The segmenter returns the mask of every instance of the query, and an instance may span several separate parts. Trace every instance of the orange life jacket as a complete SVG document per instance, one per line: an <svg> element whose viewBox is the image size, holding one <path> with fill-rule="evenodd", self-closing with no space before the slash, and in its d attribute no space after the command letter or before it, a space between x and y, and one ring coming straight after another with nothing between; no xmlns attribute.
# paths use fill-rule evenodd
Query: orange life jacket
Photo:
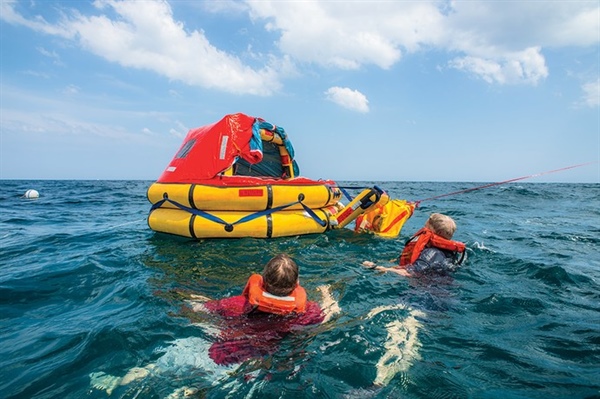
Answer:
<svg viewBox="0 0 600 399"><path fill-rule="evenodd" d="M292 313L300 314L305 312L307 299L306 291L299 285L287 296L282 297L273 295L265 291L263 287L263 277L259 274L253 274L250 277L242 294L247 297L250 304L255 306L258 310L269 313L284 315Z"/></svg>
<svg viewBox="0 0 600 399"><path fill-rule="evenodd" d="M447 239L436 234L431 230L427 228L422 228L407 242L400 256L399 262L400 266L406 266L414 263L419 257L424 248L428 246L459 253L464 254L466 247L464 243ZM462 256L461 259L458 263L462 263Z"/></svg>

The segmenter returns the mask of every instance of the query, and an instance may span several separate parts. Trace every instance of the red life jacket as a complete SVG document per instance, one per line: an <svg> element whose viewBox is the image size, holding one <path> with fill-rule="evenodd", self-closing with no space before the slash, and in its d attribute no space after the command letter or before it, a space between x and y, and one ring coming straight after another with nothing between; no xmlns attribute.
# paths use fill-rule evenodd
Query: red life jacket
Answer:
<svg viewBox="0 0 600 399"><path fill-rule="evenodd" d="M431 230L427 228L422 228L407 242L400 256L399 262L400 266L406 266L414 263L419 257L424 248L431 246L441 249L464 254L466 247L464 243L447 239L436 234Z"/></svg>
<svg viewBox="0 0 600 399"><path fill-rule="evenodd" d="M276 314L285 315L292 313L300 314L305 312L307 299L306 291L299 285L287 296L282 297L273 295L265 291L263 287L263 277L259 274L254 274L250 276L242 295L246 296L250 304L254 306L259 310L264 312Z"/></svg>

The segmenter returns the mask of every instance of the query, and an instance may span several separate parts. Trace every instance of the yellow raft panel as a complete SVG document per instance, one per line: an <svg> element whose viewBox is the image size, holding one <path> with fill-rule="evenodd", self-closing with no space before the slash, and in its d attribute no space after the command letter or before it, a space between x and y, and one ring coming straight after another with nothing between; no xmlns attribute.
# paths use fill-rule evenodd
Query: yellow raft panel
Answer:
<svg viewBox="0 0 600 399"><path fill-rule="evenodd" d="M192 184L162 183L153 183L149 188L147 194L149 201L153 204L163 199L165 194L172 200L187 207L209 211L221 210L238 211L260 211L290 204L301 200L303 204L312 209L318 209L335 204L342 198L342 191L338 188L323 184L315 185L265 185L259 186L227 187ZM160 207L169 208L176 208L175 205L166 202ZM301 204L296 204L286 209L302 209Z"/></svg>
<svg viewBox="0 0 600 399"><path fill-rule="evenodd" d="M329 229L330 212L323 209L312 209L318 218L324 222L324 227L302 210L277 211L268 215L264 215L252 220L233 225L231 231L227 231L226 226L199 216L194 215L180 209L158 208L151 212L148 218L149 227L155 231L193 238L240 238L244 237L267 238L322 233ZM225 211L212 211L208 213L221 219L227 223L232 224L255 212Z"/></svg>

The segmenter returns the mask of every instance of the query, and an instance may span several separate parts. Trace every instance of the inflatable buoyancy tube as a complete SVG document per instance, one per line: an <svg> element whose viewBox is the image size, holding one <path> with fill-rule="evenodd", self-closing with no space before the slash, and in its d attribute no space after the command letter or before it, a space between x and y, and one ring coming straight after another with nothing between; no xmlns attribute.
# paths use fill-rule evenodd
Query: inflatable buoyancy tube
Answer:
<svg viewBox="0 0 600 399"><path fill-rule="evenodd" d="M247 297L250 304L254 306L259 310L268 313L283 315L294 313L299 314L306 312L307 292L299 285L287 296L282 297L273 295L265 291L263 287L263 279L261 275L253 273L250 277L242 294Z"/></svg>
<svg viewBox="0 0 600 399"><path fill-rule="evenodd" d="M429 245L440 249L454 252L464 254L466 247L464 243L447 239L436 234L431 230L427 228L422 228L407 242L400 256L399 265L404 267L414 263L419 257L424 248L425 248Z"/></svg>
<svg viewBox="0 0 600 399"><path fill-rule="evenodd" d="M192 238L240 238L244 237L267 238L323 233L329 229L329 223L333 210L323 208L312 210L321 223L312 218L307 216L305 210L278 211L252 219L253 212L217 211L203 212L225 222L220 223L206 217L201 217L180 209L158 208L151 211L148 217L148 224L152 230ZM228 223L233 229L227 227Z"/></svg>

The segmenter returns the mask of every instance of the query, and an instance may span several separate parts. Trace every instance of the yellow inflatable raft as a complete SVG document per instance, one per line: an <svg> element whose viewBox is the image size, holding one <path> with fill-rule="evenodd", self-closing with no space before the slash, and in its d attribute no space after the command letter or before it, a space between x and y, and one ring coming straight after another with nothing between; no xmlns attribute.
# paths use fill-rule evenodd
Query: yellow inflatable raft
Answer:
<svg viewBox="0 0 600 399"><path fill-rule="evenodd" d="M322 233L326 231L345 227L359 215L370 210L378 203L387 203L388 195L376 189L366 189L346 206L339 202L323 208L312 209L297 201L290 206L285 205L260 211L238 211L224 210L208 211L190 208L173 202L167 207L158 202L158 206L152 210L148 218L149 227L156 231L194 238L240 238L244 237L269 238ZM166 199L161 201L170 202Z"/></svg>
<svg viewBox="0 0 600 399"><path fill-rule="evenodd" d="M299 169L294 157L294 150L283 129L261 119L239 114L227 116L217 123L190 130L179 150L157 181L148 188L147 196L152 205L148 219L149 227L154 231L194 238L239 238L244 237L267 238L322 233L332 229L343 228L362 214L388 201L388 195L377 187L365 189L345 206L341 201L344 194L335 182L330 180L314 180L299 176Z"/></svg>

